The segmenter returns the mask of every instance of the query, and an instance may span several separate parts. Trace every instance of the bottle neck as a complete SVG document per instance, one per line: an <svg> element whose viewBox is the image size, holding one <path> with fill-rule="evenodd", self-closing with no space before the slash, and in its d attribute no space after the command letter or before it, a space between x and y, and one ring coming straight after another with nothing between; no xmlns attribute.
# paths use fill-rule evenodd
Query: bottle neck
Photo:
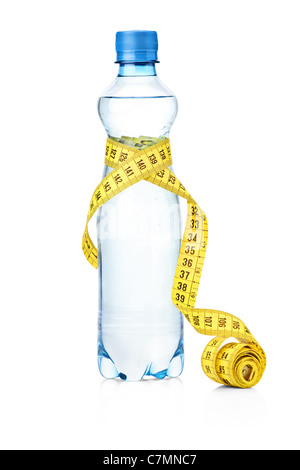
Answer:
<svg viewBox="0 0 300 470"><path fill-rule="evenodd" d="M127 63L121 62L119 65L119 70L118 77L128 77L149 76L156 76L155 62L139 63Z"/></svg>

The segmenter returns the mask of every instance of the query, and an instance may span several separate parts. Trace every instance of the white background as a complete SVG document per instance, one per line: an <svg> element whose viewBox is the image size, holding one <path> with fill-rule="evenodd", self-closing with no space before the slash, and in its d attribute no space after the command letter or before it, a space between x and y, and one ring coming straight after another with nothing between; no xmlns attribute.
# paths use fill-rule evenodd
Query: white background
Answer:
<svg viewBox="0 0 300 470"><path fill-rule="evenodd" d="M2 0L0 10L0 79L1 222L0 424L0 448L9 449L299 449L299 339L300 317L299 280L299 223L300 79L300 2L290 0L151 1ZM97 315L97 273L86 261L81 251L81 242L90 196L102 177L105 134L97 114L97 97L116 76L114 43L116 31L127 29L156 29L159 37L159 55L158 76L176 93L179 103L179 113L171 133L171 139L175 172L206 213L209 225L209 239L206 259L196 306L226 310L242 318L266 351L268 366L262 381L252 390L232 389L217 385L205 377L200 366L201 353L209 339L197 334L189 324L185 324L186 359L184 372L179 379L130 383L103 380L98 371L96 357ZM186 137L197 140L197 152L192 157L186 150Z"/></svg>

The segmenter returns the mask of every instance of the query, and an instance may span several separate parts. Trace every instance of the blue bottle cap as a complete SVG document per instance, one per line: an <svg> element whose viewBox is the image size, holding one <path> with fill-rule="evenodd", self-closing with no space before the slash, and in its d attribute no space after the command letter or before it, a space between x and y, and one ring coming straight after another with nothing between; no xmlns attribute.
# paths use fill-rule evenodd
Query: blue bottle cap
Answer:
<svg viewBox="0 0 300 470"><path fill-rule="evenodd" d="M125 31L117 32L116 37L116 46L117 58L116 63L125 62L125 63L160 62L157 60L158 40L156 31L132 30L134 31Z"/></svg>

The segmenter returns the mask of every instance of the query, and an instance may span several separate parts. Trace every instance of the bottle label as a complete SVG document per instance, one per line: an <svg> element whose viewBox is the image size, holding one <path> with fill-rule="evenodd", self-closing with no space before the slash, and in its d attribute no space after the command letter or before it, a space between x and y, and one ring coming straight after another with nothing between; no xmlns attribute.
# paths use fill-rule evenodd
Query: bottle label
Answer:
<svg viewBox="0 0 300 470"><path fill-rule="evenodd" d="M204 373L211 379L218 383L241 388L250 388L257 384L262 377L266 366L266 357L264 351L245 325L240 319L231 314L217 310L195 308L195 304L207 247L208 233L207 219L203 211L174 174L169 168L172 163L171 152L169 139L158 139L144 138L146 143L141 146L137 141L135 147L125 145L126 140L120 141L107 139L105 154L105 164L114 169L108 174L95 189L90 203L86 225L82 241L82 249L87 259L93 267L98 268L98 252L90 237L88 230L88 223L98 209L109 200L130 186L144 179L184 198L187 202L187 217L172 288L172 302L192 325L198 333L215 337L207 345L203 352L201 362ZM232 337L238 341L222 345L226 339ZM131 146L135 139L129 138ZM149 146L154 140L159 142Z"/></svg>

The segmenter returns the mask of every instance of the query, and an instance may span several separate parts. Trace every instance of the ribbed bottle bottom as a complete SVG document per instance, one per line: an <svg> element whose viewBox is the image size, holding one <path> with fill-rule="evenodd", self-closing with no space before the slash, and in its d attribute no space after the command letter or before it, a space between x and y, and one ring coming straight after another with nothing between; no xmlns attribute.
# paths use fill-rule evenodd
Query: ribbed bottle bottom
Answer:
<svg viewBox="0 0 300 470"><path fill-rule="evenodd" d="M98 364L101 375L105 378L118 378L124 381L138 381L144 378L152 378L163 379L166 377L179 377L183 371L184 361L183 340L181 340L179 345L171 359L168 357L155 357L153 361L148 361L144 366L141 362L141 357L137 357L135 361L133 360L122 368L118 367L116 362L114 362L101 343L98 344Z"/></svg>

